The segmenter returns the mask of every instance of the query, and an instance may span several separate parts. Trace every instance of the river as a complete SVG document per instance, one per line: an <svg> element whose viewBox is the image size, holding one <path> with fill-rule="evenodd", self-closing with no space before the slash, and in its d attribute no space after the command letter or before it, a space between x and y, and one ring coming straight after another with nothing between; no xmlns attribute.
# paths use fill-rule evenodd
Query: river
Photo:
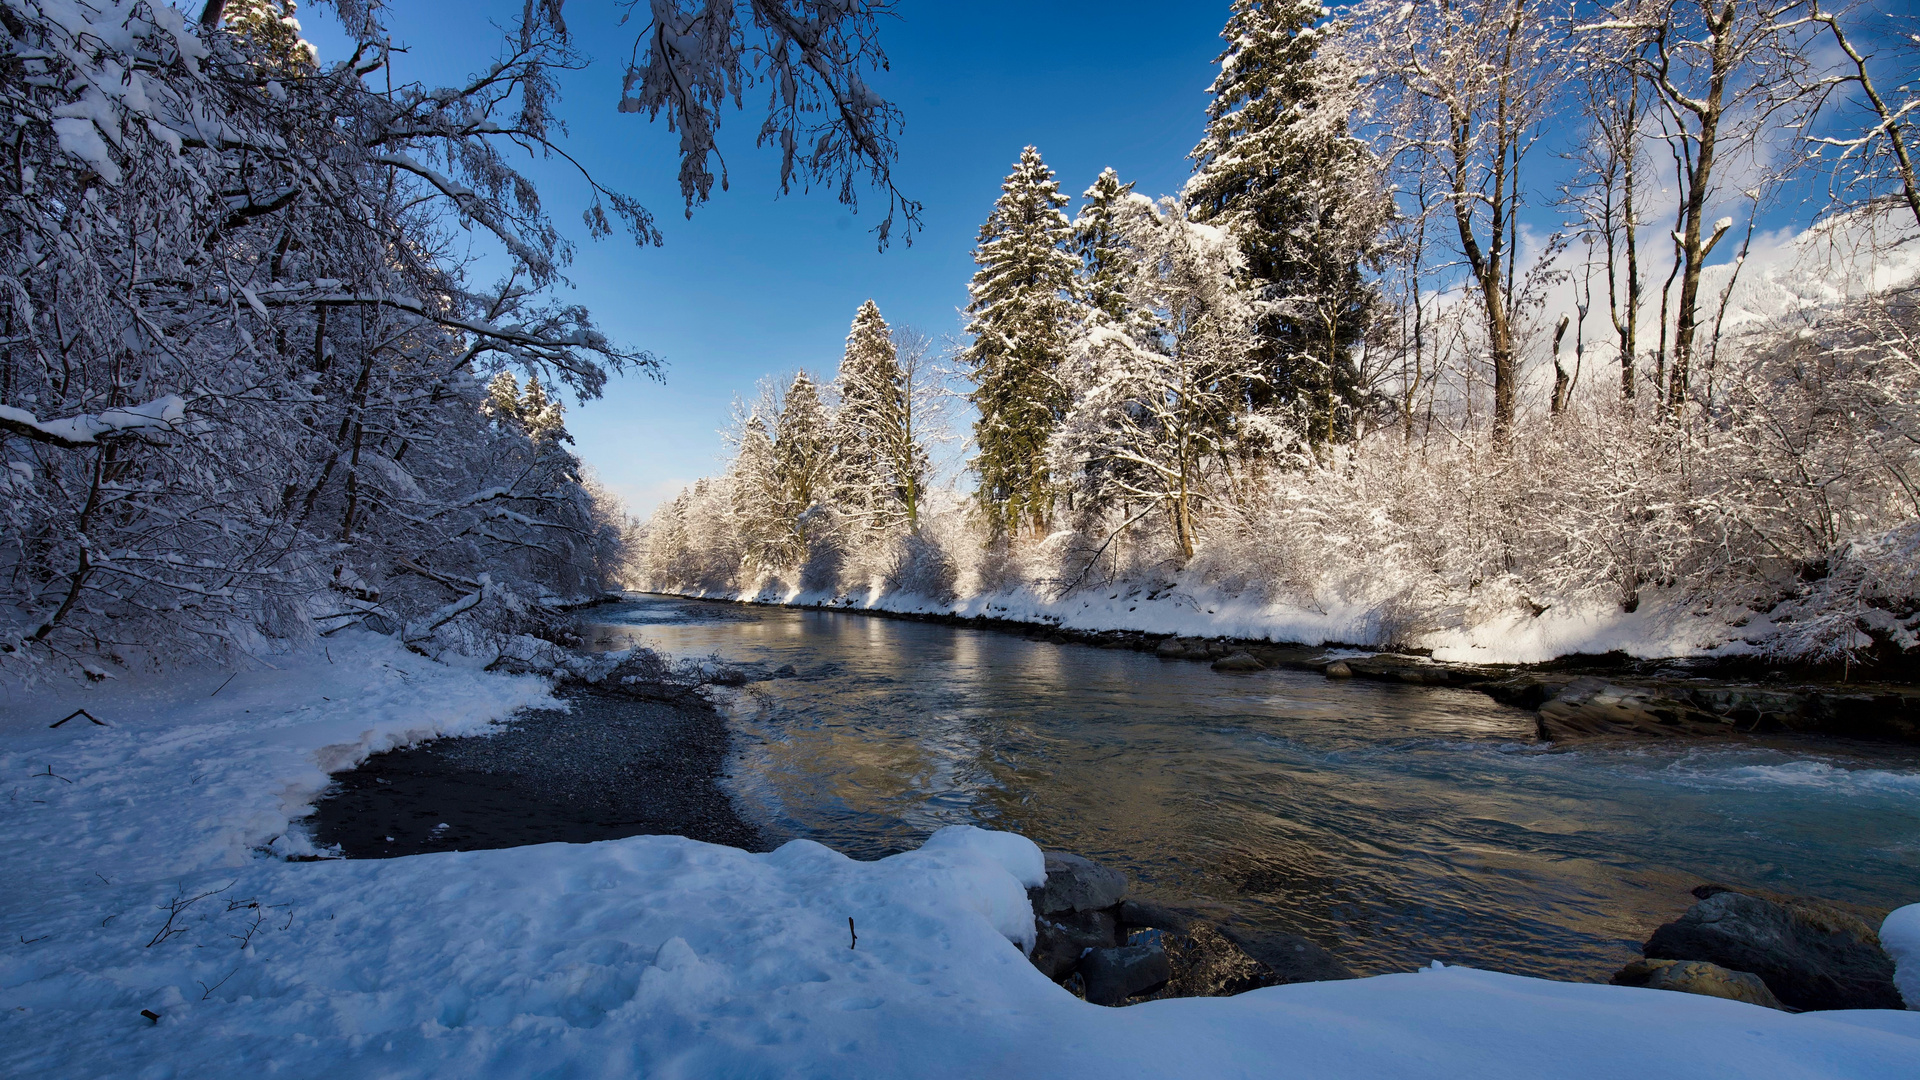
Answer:
<svg viewBox="0 0 1920 1080"><path fill-rule="evenodd" d="M1324 943L1361 975L1409 969L1433 959L1549 978L1602 979L1633 957L1649 932L1693 902L1688 889L1707 880L1884 907L1920 900L1920 750L1815 739L1730 743L1683 741L1556 747L1535 742L1531 715L1468 691L1381 684L1284 671L1231 675L1135 652L1029 640L1018 635L858 615L647 597L596 611L591 638L600 650L645 645L674 656L796 666L802 677L752 684L726 706L734 742L726 780L741 813L776 841L806 837L864 859L913 847L933 829L958 822L1014 831L1125 870L1137 895L1212 911L1245 927L1303 934Z"/></svg>

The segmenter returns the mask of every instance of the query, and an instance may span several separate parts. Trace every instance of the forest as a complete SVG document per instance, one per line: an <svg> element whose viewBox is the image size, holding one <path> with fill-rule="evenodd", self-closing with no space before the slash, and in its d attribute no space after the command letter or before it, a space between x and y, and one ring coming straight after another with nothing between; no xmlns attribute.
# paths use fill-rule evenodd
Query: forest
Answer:
<svg viewBox="0 0 1920 1080"><path fill-rule="evenodd" d="M1073 200L1035 146L1021 152L979 232L961 337L940 344L860 306L835 373L779 376L742 399L727 435L731 464L663 505L632 543L627 578L655 590L864 606L981 601L1017 617L1093 593L1125 605L1237 602L1302 613L1324 641L1416 646L1462 628L1506 636L1557 620L1585 651L1730 649L1820 662L1898 655L1920 643L1920 376L1913 268L1920 213L1913 159L1918 82L1913 17L1889 8L1792 0L1310 2L1234 0L1202 136L1182 190L1155 198L1106 169Z"/></svg>
<svg viewBox="0 0 1920 1080"><path fill-rule="evenodd" d="M0 5L6 160L0 178L0 582L0 676L110 675L185 658L226 659L304 645L361 625L428 655L477 654L525 633L553 637L565 610L616 585L631 525L570 450L561 394L591 401L611 377L658 372L652 353L613 341L564 292L574 243L547 213L526 161L570 162L555 109L561 75L583 67L556 0L526 5L492 58L460 85L428 86L399 76L379 0L340 0L327 6L356 47L324 62L304 39L291 0L210 0L194 15L156 0L4 0ZM860 177L891 197L879 233L917 213L887 181L899 113L863 81L884 59L873 36L875 6L764 0L703 12L662 0L636 39L618 110L665 122L679 133L679 183L689 213L714 190L718 112L748 84L775 87L759 136L783 149L781 183L829 185L851 203ZM580 169L586 237L662 241L650 210Z"/></svg>

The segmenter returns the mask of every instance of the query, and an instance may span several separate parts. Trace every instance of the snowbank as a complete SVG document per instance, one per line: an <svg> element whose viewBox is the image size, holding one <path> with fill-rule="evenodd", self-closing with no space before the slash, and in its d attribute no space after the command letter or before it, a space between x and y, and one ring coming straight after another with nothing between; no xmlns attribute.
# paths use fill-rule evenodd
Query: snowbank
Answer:
<svg viewBox="0 0 1920 1080"><path fill-rule="evenodd" d="M990 618L1088 631L1125 631L1199 637L1227 637L1294 644L1378 647L1390 642L1431 649L1434 658L1445 662L1499 664L1541 663L1561 656L1618 651L1644 658L1666 658L1752 651L1723 622L1671 612L1651 601L1634 613L1623 613L1617 605L1561 606L1532 617L1515 617L1461 628L1415 633L1403 641L1383 630L1379 604L1354 602L1309 609L1236 596L1205 587L1148 591L1135 585L1078 591L1061 600L1047 600L1026 589L962 596L947 602L877 588L847 592L807 591L782 586L741 592L661 589L656 591L698 598L843 610Z"/></svg>
<svg viewBox="0 0 1920 1080"><path fill-rule="evenodd" d="M1879 931L1883 947L1896 963L1896 987L1910 1010L1920 1010L1920 904L1911 904L1896 910L1887 917Z"/></svg>
<svg viewBox="0 0 1920 1080"><path fill-rule="evenodd" d="M919 851L862 863L802 840L761 856L666 836L357 862L288 862L262 853L305 850L286 830L325 777L370 751L436 733L472 731L546 695L540 682L438 667L371 637L226 684L213 674L9 702L0 725L0 809L9 842L0 849L0 1070L7 1077L199 1076L384 1077L767 1076L1516 1077L1879 1077L1903 1074L1920 1056L1920 1012L1785 1014L1717 999L1599 985L1567 984L1454 968L1109 1010L1084 1004L1044 979L1023 957L1033 926L1023 890L1043 875L1038 849L1019 837L962 827L937 832ZM44 725L80 704L114 727Z"/></svg>

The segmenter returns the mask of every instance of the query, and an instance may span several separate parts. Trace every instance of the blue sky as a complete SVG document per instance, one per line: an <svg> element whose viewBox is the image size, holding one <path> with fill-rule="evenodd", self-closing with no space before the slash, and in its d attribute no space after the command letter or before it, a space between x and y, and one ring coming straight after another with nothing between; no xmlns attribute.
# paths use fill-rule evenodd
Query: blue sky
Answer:
<svg viewBox="0 0 1920 1080"><path fill-rule="evenodd" d="M578 42L594 63L564 83L567 147L608 186L640 197L661 220L666 246L642 250L623 240L588 241L578 224L583 188L565 172L542 162L532 168L556 221L578 242L573 291L617 341L653 351L668 363L663 382L634 377L614 382L603 399L572 408L569 420L581 456L640 514L694 478L716 470L729 403L764 375L805 368L831 374L857 305L871 296L890 322L910 324L935 338L959 333L975 233L1024 144L1038 145L1069 195L1077 195L1107 165L1151 195L1175 191L1188 175L1187 154L1199 137L1227 2L904 0L882 34L893 67L878 84L907 114L896 177L902 190L925 204L925 229L912 244L877 253L869 231L884 203L850 217L826 189L778 198L776 156L752 147L758 116L730 114L720 129L732 184L688 220L682 216L672 135L644 118L615 112L621 72L638 27L617 25L619 10L611 0L572 0L564 10ZM471 3L417 0L395 4L389 20L396 44L408 47L397 73L423 82L446 83L483 66L495 52L498 30L521 7L517 0ZM300 12L325 61L342 57L341 40L326 24L325 9Z"/></svg>

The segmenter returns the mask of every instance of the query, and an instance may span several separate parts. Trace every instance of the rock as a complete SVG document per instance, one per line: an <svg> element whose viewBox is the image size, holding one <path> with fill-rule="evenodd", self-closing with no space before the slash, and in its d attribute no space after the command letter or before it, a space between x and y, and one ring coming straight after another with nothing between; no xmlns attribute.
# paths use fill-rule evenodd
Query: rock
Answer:
<svg viewBox="0 0 1920 1080"><path fill-rule="evenodd" d="M1195 658L1192 651L1197 642L1192 640L1174 637L1163 640L1155 649L1155 656L1167 659L1186 659Z"/></svg>
<svg viewBox="0 0 1920 1080"><path fill-rule="evenodd" d="M789 663L781 666L773 671L772 678L792 678L797 676L798 672L795 666Z"/></svg>
<svg viewBox="0 0 1920 1080"><path fill-rule="evenodd" d="M1031 956L1033 964L1051 979L1059 981L1072 971L1086 949L1113 947L1121 941L1112 910L1097 910L1088 912L1065 912L1058 916L1036 916L1036 943Z"/></svg>
<svg viewBox="0 0 1920 1080"><path fill-rule="evenodd" d="M1784 903L1732 891L1722 886L1707 886L1695 892L1704 896L1678 920L1658 928L1642 950L1648 959L1705 961L1736 972L1749 972L1759 977L1782 1003L1801 1010L1877 1008L1900 1009L1904 1005L1894 983L1894 966L1871 927L1851 914L1814 902L1791 900Z"/></svg>
<svg viewBox="0 0 1920 1080"><path fill-rule="evenodd" d="M1035 918L1036 942L1029 955L1030 962L1048 979L1059 982L1073 972L1081 955L1088 946L1077 944L1069 934L1061 933L1059 925L1040 918Z"/></svg>
<svg viewBox="0 0 1920 1080"><path fill-rule="evenodd" d="M1236 651L1216 661L1211 665L1213 670L1224 672L1253 672L1266 670L1266 666L1246 651Z"/></svg>
<svg viewBox="0 0 1920 1080"><path fill-rule="evenodd" d="M1184 933L1192 920L1187 916L1167 907L1146 901L1126 900L1120 904L1118 911L1118 922L1124 928L1152 928L1171 931L1175 933Z"/></svg>
<svg viewBox="0 0 1920 1080"><path fill-rule="evenodd" d="M1080 960L1079 973L1085 980L1087 1002L1110 1006L1120 1004L1129 997L1149 993L1160 988L1170 980L1172 971L1165 947L1158 941L1134 945L1093 949Z"/></svg>
<svg viewBox="0 0 1920 1080"><path fill-rule="evenodd" d="M1538 731L1543 740L1623 734L1652 735L1725 735L1737 730L1732 721L1694 708L1681 696L1665 694L1657 687L1623 686L1593 678L1577 678L1538 708Z"/></svg>
<svg viewBox="0 0 1920 1080"><path fill-rule="evenodd" d="M1280 933L1249 935L1224 927L1221 933L1233 943L1274 972L1277 984L1352 979L1356 975L1330 952L1310 939L1296 935Z"/></svg>
<svg viewBox="0 0 1920 1080"><path fill-rule="evenodd" d="M1282 980L1272 968L1252 956L1208 923L1194 922L1182 933L1168 935L1164 943L1170 966L1170 980L1159 996L1174 997L1229 996L1266 986L1278 985Z"/></svg>
<svg viewBox="0 0 1920 1080"><path fill-rule="evenodd" d="M1660 959L1643 959L1630 963L1609 980L1615 985L1682 992L1718 997L1781 1010L1786 1008L1759 977L1747 972L1731 970L1709 962Z"/></svg>
<svg viewBox="0 0 1920 1080"><path fill-rule="evenodd" d="M1066 911L1085 912L1112 907L1121 902L1127 885L1125 875L1077 855L1061 852L1046 852L1045 857L1046 883L1036 896L1030 893L1037 914L1044 916Z"/></svg>
<svg viewBox="0 0 1920 1080"><path fill-rule="evenodd" d="M1353 669L1343 661L1335 661L1327 666L1323 671L1327 678L1341 679L1352 678L1354 674Z"/></svg>
<svg viewBox="0 0 1920 1080"><path fill-rule="evenodd" d="M748 672L742 669L733 667L721 667L714 670L708 678L709 682L715 685L726 687L738 687L747 685L751 678Z"/></svg>

